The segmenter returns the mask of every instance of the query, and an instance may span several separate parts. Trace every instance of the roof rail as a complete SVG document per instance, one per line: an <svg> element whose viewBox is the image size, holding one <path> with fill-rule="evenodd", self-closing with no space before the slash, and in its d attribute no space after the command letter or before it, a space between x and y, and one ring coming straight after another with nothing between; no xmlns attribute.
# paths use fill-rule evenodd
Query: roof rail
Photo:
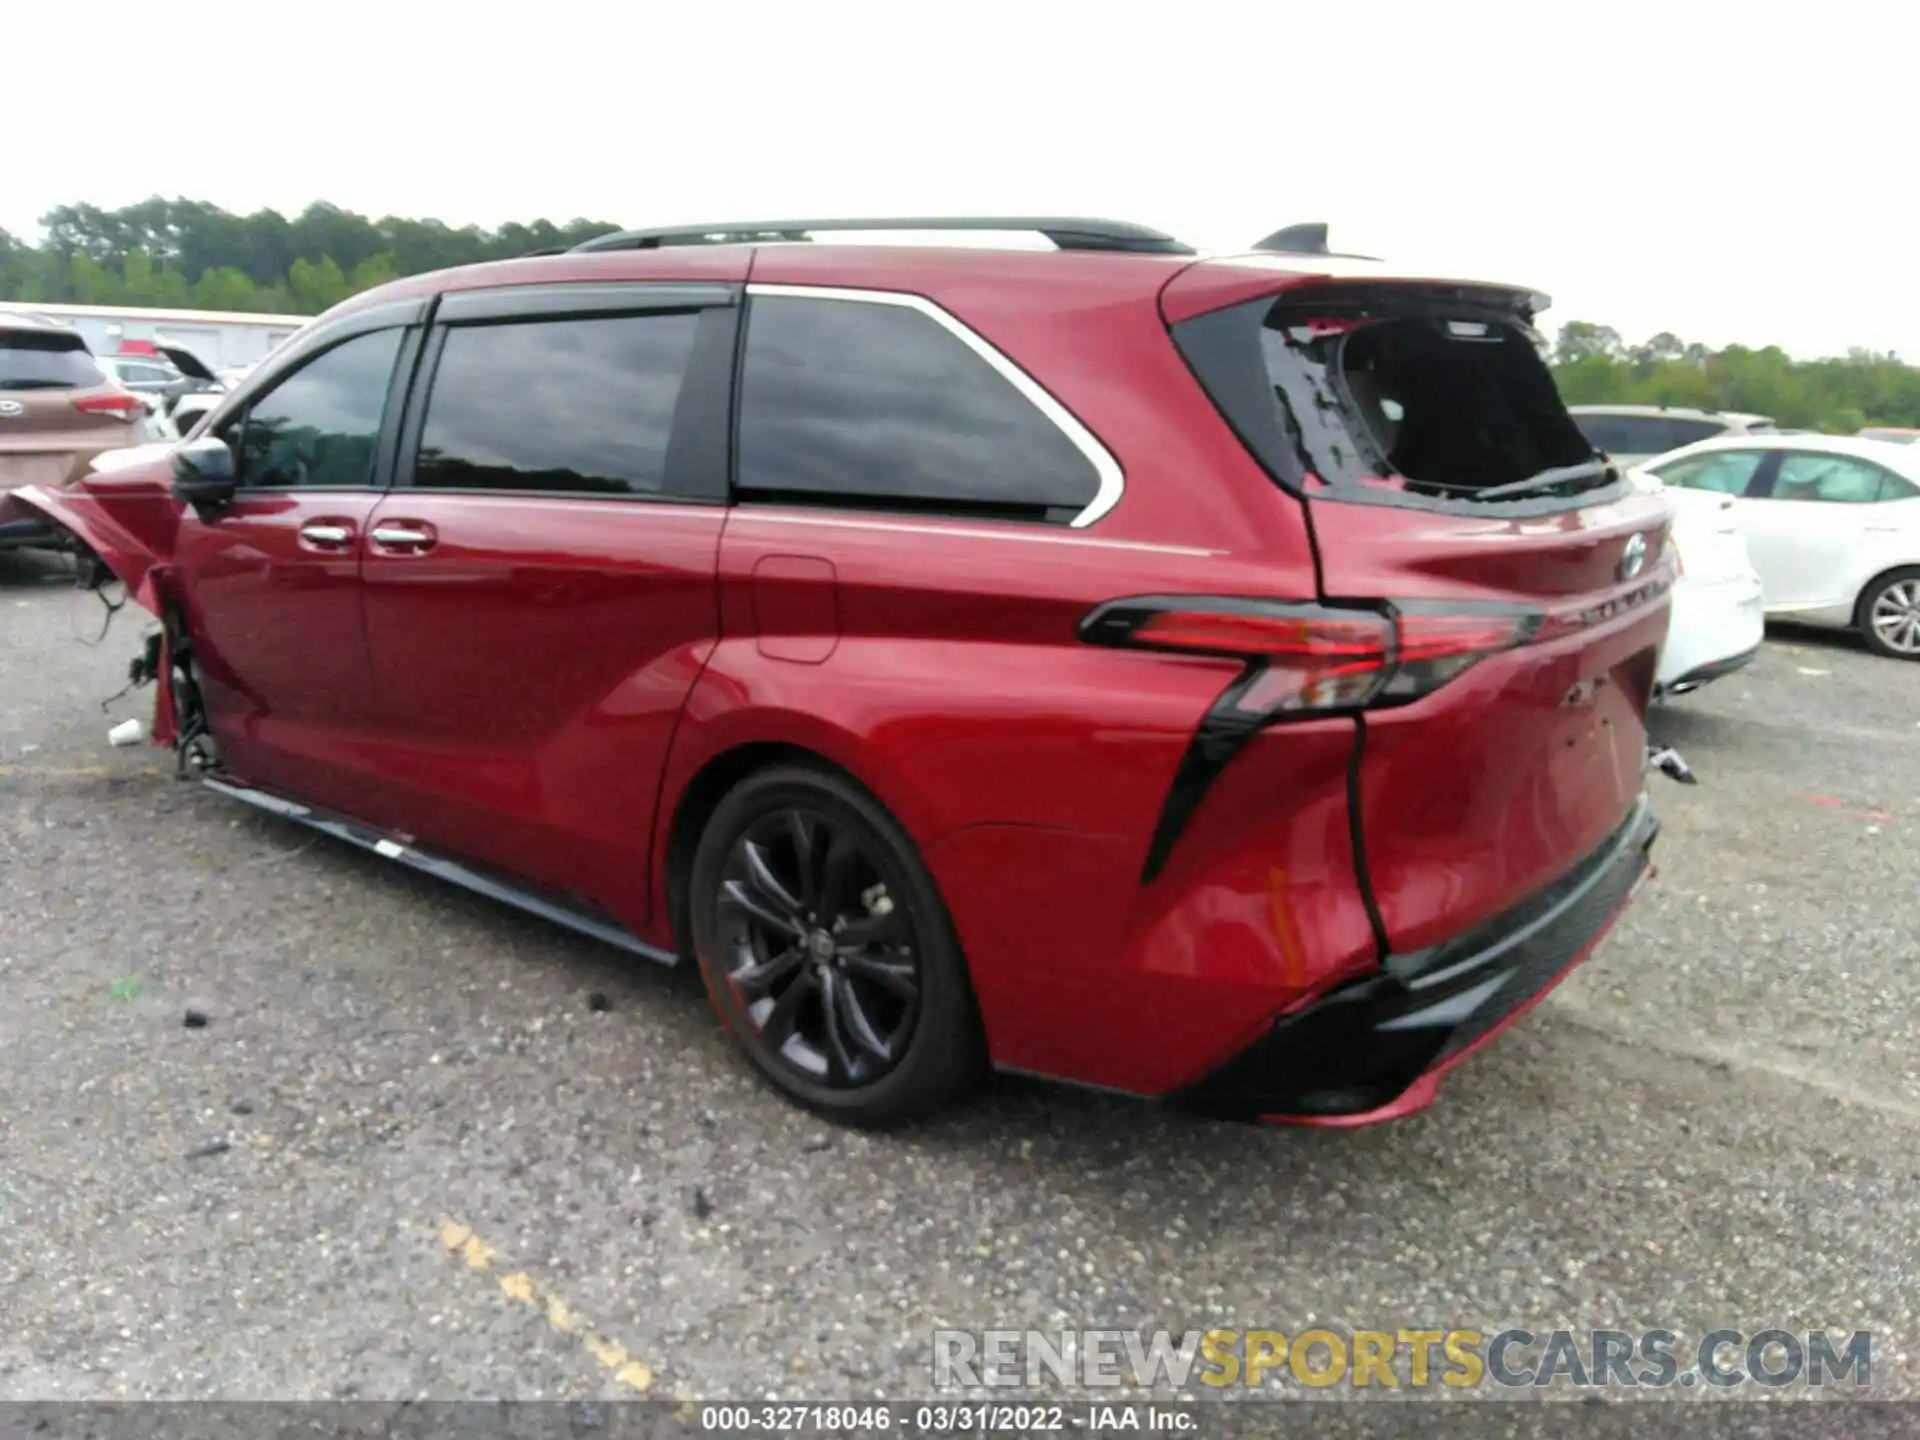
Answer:
<svg viewBox="0 0 1920 1440"><path fill-rule="evenodd" d="M802 241L817 233L907 231L940 232L1038 232L1062 250L1187 255L1195 253L1193 248L1164 233L1133 223L1086 218L1042 217L927 217L911 218L821 219L730 222L625 230L600 236L571 247L576 252L655 248L678 245Z"/></svg>
<svg viewBox="0 0 1920 1440"><path fill-rule="evenodd" d="M1328 245L1329 227L1325 222L1307 222L1288 226L1276 231L1257 243L1253 248L1259 252L1311 255L1377 261L1378 257L1332 252Z"/></svg>

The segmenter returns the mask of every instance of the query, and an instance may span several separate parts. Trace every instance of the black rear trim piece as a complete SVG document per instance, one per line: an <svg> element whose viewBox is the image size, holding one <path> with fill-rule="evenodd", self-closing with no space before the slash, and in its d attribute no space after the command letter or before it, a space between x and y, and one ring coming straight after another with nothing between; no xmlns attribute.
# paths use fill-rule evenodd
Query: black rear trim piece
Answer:
<svg viewBox="0 0 1920 1440"><path fill-rule="evenodd" d="M1361 788L1362 767L1367 738L1367 726L1365 715L1357 715L1355 739L1347 774L1347 796L1350 843L1358 887L1380 955L1388 956L1391 947L1384 920L1372 885L1365 844Z"/></svg>
<svg viewBox="0 0 1920 1440"><path fill-rule="evenodd" d="M740 285L635 282L618 284L567 283L506 286L447 292L441 297L436 319L443 324L481 323L529 319L549 319L672 311L739 305L741 296Z"/></svg>
<svg viewBox="0 0 1920 1440"><path fill-rule="evenodd" d="M1174 775L1150 839L1141 874L1141 884L1149 884L1161 873L1174 845L1216 779L1257 733L1289 722L1358 716L1358 707L1331 707L1302 712L1251 713L1240 708L1239 702L1268 671L1266 658L1250 657L1234 680L1221 691L1200 721ZM1188 643L1165 646L1138 637L1139 626L1156 614L1168 610L1266 615L1278 618L1339 618L1340 611L1315 604L1258 600L1253 598L1143 595L1107 601L1088 613L1077 625L1077 635L1084 643L1188 655L1212 654L1240 659L1239 651L1210 651ZM1350 615L1379 617L1379 611L1353 610Z"/></svg>
<svg viewBox="0 0 1920 1440"><path fill-rule="evenodd" d="M644 943L602 911L572 898L540 891L468 863L457 861L334 812L286 799L218 776L206 775L202 782L214 791L334 837L417 870L663 965L678 964L678 956Z"/></svg>
<svg viewBox="0 0 1920 1440"><path fill-rule="evenodd" d="M1324 1117L1364 1114L1390 1104L1424 1074L1456 1056L1545 989L1594 940L1646 872L1659 825L1643 793L1621 826L1561 878L1502 914L1436 947L1384 959L1382 973L1341 986L1300 1011L1279 1017L1263 1035L1211 1072L1168 1098L1176 1103L1223 1118Z"/></svg>
<svg viewBox="0 0 1920 1440"><path fill-rule="evenodd" d="M1141 874L1141 885L1150 884L1163 869L1175 844L1215 780L1267 722L1235 711L1235 703L1261 675L1265 667L1251 663L1219 696L1199 724L1177 768L1150 839Z"/></svg>

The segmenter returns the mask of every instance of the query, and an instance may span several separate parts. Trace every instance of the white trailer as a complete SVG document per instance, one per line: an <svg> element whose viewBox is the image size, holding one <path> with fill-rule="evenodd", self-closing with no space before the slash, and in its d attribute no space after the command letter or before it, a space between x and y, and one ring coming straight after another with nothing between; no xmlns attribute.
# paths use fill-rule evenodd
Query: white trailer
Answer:
<svg viewBox="0 0 1920 1440"><path fill-rule="evenodd" d="M124 341L166 341L189 349L217 371L251 368L307 323L311 317L267 314L131 307L110 307L17 301L0 302L0 309L27 312L77 329L95 354L110 355L119 352Z"/></svg>

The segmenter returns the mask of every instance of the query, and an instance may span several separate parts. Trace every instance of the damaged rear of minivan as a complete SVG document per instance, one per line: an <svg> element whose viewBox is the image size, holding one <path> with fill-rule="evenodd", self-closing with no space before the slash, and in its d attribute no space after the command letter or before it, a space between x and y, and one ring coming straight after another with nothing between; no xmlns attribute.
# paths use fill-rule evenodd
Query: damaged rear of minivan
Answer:
<svg viewBox="0 0 1920 1440"><path fill-rule="evenodd" d="M1560 400L1531 320L1541 298L1521 289L1467 283L1278 273L1259 259L1196 265L1165 287L1161 308L1174 342L1210 399L1275 484L1301 502L1311 538L1326 613L1368 619L1378 675L1352 696L1359 735L1349 792L1360 880L1384 960L1379 973L1343 986L1291 1015L1194 1087L1189 1099L1237 1113L1354 1124L1420 1108L1449 1066L1526 1008L1592 949L1646 873L1656 826L1643 788L1649 754L1644 724L1668 621L1667 510L1629 485L1585 440Z"/></svg>

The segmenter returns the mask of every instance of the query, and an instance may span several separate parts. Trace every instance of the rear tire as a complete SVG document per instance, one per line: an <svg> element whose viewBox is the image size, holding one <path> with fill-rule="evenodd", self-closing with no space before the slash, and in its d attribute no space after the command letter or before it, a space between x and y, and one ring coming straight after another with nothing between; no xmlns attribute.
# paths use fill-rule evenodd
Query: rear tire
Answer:
<svg viewBox="0 0 1920 1440"><path fill-rule="evenodd" d="M973 1088L985 1070L985 1042L962 954L947 910L909 835L875 798L836 773L785 763L756 773L739 783L716 807L698 842L689 878L689 907L696 960L711 1004L761 1075L790 1098L847 1124L882 1127L928 1113Z"/></svg>
<svg viewBox="0 0 1920 1440"><path fill-rule="evenodd" d="M1862 593L1856 616L1858 628L1870 649L1883 656L1911 661L1920 660L1920 567L1901 567L1876 577Z"/></svg>

